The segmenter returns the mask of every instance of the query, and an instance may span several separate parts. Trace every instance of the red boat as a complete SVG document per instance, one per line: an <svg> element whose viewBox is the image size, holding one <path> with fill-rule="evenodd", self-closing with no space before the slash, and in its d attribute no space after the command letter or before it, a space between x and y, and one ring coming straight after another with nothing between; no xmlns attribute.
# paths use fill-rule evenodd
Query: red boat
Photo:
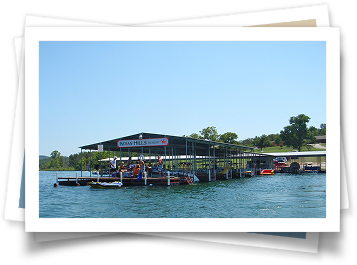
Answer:
<svg viewBox="0 0 357 265"><path fill-rule="evenodd" d="M262 169L259 174L262 175L274 175L274 170L272 169Z"/></svg>
<svg viewBox="0 0 357 265"><path fill-rule="evenodd" d="M286 166L287 159L285 158L287 157L278 157L274 159L274 165L275 169L278 169Z"/></svg>

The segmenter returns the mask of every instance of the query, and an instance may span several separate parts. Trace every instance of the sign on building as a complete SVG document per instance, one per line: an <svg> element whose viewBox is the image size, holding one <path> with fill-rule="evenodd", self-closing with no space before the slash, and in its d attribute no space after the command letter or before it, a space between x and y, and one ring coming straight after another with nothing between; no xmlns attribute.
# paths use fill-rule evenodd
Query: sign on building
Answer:
<svg viewBox="0 0 357 265"><path fill-rule="evenodd" d="M98 145L98 152L103 152L103 145Z"/></svg>
<svg viewBox="0 0 357 265"><path fill-rule="evenodd" d="M169 143L169 139L165 137L166 138L154 138L146 139L128 140L118 140L117 143L117 147L121 148L130 147L138 147L157 146L167 146Z"/></svg>

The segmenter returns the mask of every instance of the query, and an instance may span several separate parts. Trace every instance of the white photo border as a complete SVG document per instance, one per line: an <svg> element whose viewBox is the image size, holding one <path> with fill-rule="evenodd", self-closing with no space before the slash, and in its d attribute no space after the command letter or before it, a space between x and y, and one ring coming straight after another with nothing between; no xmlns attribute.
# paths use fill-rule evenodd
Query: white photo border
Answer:
<svg viewBox="0 0 357 265"><path fill-rule="evenodd" d="M26 209L25 214L26 232L249 232L253 231L276 232L339 232L340 228L340 41L338 28L247 28L225 27L179 27L171 28L147 27L143 28L123 27L27 27L25 32L25 149L26 163L25 167L26 181ZM39 170L38 165L39 147L39 41L326 41L326 110L327 136L329 142L326 162L329 166L326 175L326 218L176 218L130 218L130 225L118 226L118 222L129 219L127 218L112 218L108 219L100 218L39 218ZM190 222L189 226L180 225L183 221Z"/></svg>

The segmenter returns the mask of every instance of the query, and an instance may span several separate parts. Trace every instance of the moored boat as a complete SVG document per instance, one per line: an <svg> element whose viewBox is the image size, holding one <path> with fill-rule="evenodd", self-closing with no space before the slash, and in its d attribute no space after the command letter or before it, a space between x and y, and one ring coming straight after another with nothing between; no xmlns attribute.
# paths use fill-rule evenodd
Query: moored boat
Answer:
<svg viewBox="0 0 357 265"><path fill-rule="evenodd" d="M254 171L245 171L244 175L250 177L254 176Z"/></svg>
<svg viewBox="0 0 357 265"><path fill-rule="evenodd" d="M262 169L259 174L262 175L274 175L274 170L272 169Z"/></svg>
<svg viewBox="0 0 357 265"><path fill-rule="evenodd" d="M92 182L88 184L93 188L119 188L123 186L122 182L121 182L115 181L117 182Z"/></svg>

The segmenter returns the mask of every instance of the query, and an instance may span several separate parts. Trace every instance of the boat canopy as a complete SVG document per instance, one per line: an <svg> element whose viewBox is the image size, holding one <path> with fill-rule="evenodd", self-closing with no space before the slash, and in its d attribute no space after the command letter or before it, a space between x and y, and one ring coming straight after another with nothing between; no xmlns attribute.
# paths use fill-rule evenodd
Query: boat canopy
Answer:
<svg viewBox="0 0 357 265"><path fill-rule="evenodd" d="M141 153L142 151L147 152L149 148L152 153L161 153L165 147L169 153L171 149L175 149L175 155L185 155L192 152L193 147L196 155L197 156L202 156L213 155L213 148L216 155L221 155L225 153L229 150L241 153L248 152L253 152L253 148L234 144L212 141L201 139L197 139L189 137L176 136L163 134L147 133L143 132L114 139L95 143L78 147L84 150L98 150L99 145L103 147L103 150L114 151L125 151L129 149L132 152L136 152ZM135 141L140 141L158 139L163 139L161 138L169 140L167 145L150 146L137 145L139 146L132 146L118 147L118 141L129 142L130 140Z"/></svg>

